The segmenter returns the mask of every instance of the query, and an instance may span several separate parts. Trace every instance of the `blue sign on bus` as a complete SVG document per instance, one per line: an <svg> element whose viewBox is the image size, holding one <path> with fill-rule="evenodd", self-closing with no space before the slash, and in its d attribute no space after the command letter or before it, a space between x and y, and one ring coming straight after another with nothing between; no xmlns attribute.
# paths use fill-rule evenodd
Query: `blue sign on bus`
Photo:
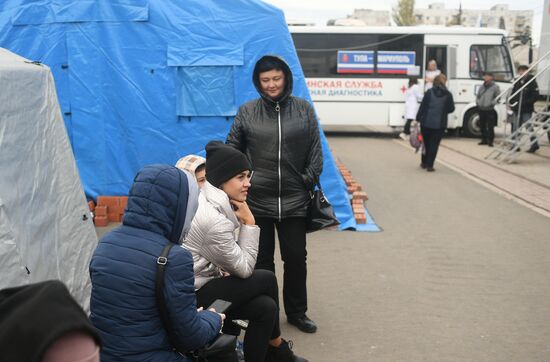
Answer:
<svg viewBox="0 0 550 362"><path fill-rule="evenodd" d="M378 51L377 56L377 72L381 74L407 74L409 69L413 68L415 65L415 51Z"/></svg>
<svg viewBox="0 0 550 362"><path fill-rule="evenodd" d="M338 51L337 73L373 73L374 69L374 51Z"/></svg>

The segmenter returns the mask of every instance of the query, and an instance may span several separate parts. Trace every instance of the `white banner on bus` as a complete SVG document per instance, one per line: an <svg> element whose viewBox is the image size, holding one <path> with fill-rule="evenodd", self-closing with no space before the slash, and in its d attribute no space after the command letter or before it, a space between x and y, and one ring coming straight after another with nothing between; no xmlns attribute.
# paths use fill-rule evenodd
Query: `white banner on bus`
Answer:
<svg viewBox="0 0 550 362"><path fill-rule="evenodd" d="M338 51L337 73L347 73L364 74L373 73L374 69L374 51Z"/></svg>
<svg viewBox="0 0 550 362"><path fill-rule="evenodd" d="M415 51L377 51L377 72L381 74L408 74L410 67L415 65Z"/></svg>

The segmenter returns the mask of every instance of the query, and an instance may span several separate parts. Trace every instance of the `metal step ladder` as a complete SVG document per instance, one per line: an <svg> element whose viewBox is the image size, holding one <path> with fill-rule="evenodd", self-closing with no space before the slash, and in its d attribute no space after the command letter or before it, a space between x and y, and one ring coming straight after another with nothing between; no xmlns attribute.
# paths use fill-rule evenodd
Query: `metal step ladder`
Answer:
<svg viewBox="0 0 550 362"><path fill-rule="evenodd" d="M484 159L497 159L499 164L503 162L511 163L515 161L521 153L528 151L537 143L539 139L548 134L550 140L550 95L548 95L542 111L533 114L531 118L524 123L513 132L502 140ZM519 104L519 109L521 109L524 88L541 76L546 71L550 69L550 62L538 70L537 74L535 75L513 94L510 94L514 85L529 74L531 70L535 68L542 61L550 58L550 51L549 51L532 64L522 77L515 80L510 88L504 91L497 96L497 100L506 99L506 103L508 107L513 107ZM519 96L519 102L510 105L510 100L517 96Z"/></svg>
<svg viewBox="0 0 550 362"><path fill-rule="evenodd" d="M543 112L533 113L533 116L529 120L524 123L514 132L501 141L490 154L485 157L487 159L497 159L499 164L503 162L512 163L518 158L521 153L529 150L537 143L539 139L546 135L550 130L550 113L548 103Z"/></svg>

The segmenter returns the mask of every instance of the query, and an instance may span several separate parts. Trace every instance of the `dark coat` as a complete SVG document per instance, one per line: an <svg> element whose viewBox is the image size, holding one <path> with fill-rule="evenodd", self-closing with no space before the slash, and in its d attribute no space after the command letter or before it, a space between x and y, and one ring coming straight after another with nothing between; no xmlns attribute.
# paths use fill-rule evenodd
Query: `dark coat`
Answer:
<svg viewBox="0 0 550 362"><path fill-rule="evenodd" d="M90 264L90 271L92 283L91 308L91 321L100 333L103 343L101 361L186 361L187 359L172 350L159 314L155 296L156 261L167 242L179 243L182 233L190 227L190 220L186 220L186 212L196 213L197 194L189 196L189 175L171 166L165 165L152 165L144 168L137 174L130 192L122 226L105 235L98 244ZM221 327L221 320L218 314L209 311L197 312L194 284L193 261L191 254L180 246L175 246L170 251L165 271L165 284L164 291L167 309L180 344L191 350L199 348L215 338Z"/></svg>
<svg viewBox="0 0 550 362"><path fill-rule="evenodd" d="M43 361L44 354L52 345L62 337L72 332L78 332L83 333L93 338L97 345L101 344L99 336L88 319L84 311L71 296L66 286L60 281L52 280L33 284L0 290L0 360L14 362L38 362Z"/></svg>
<svg viewBox="0 0 550 362"><path fill-rule="evenodd" d="M452 94L443 86L435 86L427 91L423 99L416 117L420 123L422 128L439 129L446 129L448 121L448 114L454 112L455 108Z"/></svg>
<svg viewBox="0 0 550 362"><path fill-rule="evenodd" d="M227 143L234 146L246 154L251 162L254 172L247 201L254 215L258 217L270 217L280 219L290 217L305 217L309 198L309 193L322 171L323 160L318 123L313 107L306 100L292 96L292 74L287 64L279 58L267 56L258 61L253 76L253 82L262 98L251 101L241 106L227 137ZM258 65L265 58L277 59L285 75L285 88L282 96L277 100L272 100L260 91Z"/></svg>
<svg viewBox="0 0 550 362"><path fill-rule="evenodd" d="M519 109L519 102L521 96L521 109L520 113L532 113L534 110L534 105L538 98L539 94L538 84L534 79L530 84L525 87L520 93L514 97L510 98L509 103L511 104L518 103L512 107L512 110L517 113ZM511 95L512 95L522 87L530 80L534 77L530 73L519 80L514 86Z"/></svg>

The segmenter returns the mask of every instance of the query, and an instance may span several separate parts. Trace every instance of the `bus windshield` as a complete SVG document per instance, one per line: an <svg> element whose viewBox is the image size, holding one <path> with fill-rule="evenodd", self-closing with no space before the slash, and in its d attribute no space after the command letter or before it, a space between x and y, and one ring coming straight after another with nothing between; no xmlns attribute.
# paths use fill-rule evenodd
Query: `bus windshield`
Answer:
<svg viewBox="0 0 550 362"><path fill-rule="evenodd" d="M503 45L472 45L470 48L470 77L474 79L482 79L483 72L492 72L496 81L511 81L513 77L513 73L511 59L507 48Z"/></svg>

